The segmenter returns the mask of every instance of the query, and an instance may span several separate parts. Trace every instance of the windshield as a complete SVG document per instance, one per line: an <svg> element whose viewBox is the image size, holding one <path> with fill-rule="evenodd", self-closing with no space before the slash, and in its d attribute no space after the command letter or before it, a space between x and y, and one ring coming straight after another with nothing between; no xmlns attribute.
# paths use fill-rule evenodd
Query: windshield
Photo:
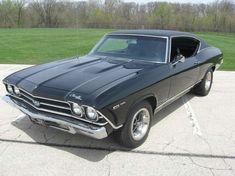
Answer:
<svg viewBox="0 0 235 176"><path fill-rule="evenodd" d="M91 54L99 55L104 56L121 57L131 59L146 61L162 63L165 63L166 58L167 38L142 36L113 35L109 35L104 37L101 41L91 52Z"/></svg>

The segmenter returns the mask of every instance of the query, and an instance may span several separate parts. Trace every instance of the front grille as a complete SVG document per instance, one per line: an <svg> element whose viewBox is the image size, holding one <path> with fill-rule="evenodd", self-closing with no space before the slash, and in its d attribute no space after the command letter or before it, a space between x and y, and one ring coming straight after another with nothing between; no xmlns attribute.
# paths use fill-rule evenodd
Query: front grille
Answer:
<svg viewBox="0 0 235 176"><path fill-rule="evenodd" d="M21 95L20 98L27 103L33 107L39 110L56 114L66 115L71 116L72 114L71 108L69 103L57 100L47 99L49 98L44 98L33 96L25 91L21 90L20 91Z"/></svg>
<svg viewBox="0 0 235 176"><path fill-rule="evenodd" d="M17 99L19 99L27 104L33 108L39 111L50 113L58 115L66 116L70 118L81 120L86 122L101 126L106 125L108 122L101 116L100 120L97 122L92 122L88 120L83 117L80 118L73 115L70 104L68 102L57 100L41 97L36 96L32 95L24 90L20 89L20 96L10 95Z"/></svg>

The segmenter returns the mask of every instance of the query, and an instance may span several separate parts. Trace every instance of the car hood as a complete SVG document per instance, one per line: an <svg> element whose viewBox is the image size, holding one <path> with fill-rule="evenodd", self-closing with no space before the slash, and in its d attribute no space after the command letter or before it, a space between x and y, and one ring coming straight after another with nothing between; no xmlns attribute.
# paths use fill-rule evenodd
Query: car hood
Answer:
<svg viewBox="0 0 235 176"><path fill-rule="evenodd" d="M138 62L119 58L100 58L96 56L85 56L78 59L76 58L60 61L32 67L15 73L7 78L6 78L5 82L12 82L22 89L36 96L40 96L44 97L53 98L61 100L65 100L69 97L78 100L84 99L82 100L90 99L89 96L94 94L95 92L104 91L103 89L107 89L116 85L133 77L147 69L153 67L153 64L149 63Z"/></svg>

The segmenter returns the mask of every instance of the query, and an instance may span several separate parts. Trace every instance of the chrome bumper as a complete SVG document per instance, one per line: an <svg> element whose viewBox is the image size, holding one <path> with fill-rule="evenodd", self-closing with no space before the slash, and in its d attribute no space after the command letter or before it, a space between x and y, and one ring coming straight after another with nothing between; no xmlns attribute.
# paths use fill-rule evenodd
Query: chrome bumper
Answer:
<svg viewBox="0 0 235 176"><path fill-rule="evenodd" d="M216 67L215 70L218 70L219 68L223 63L223 57L217 65L216 63Z"/></svg>
<svg viewBox="0 0 235 176"><path fill-rule="evenodd" d="M64 131L74 134L77 133L85 135L93 138L100 139L107 137L108 135L106 130L105 127L99 127L92 125L88 125L79 121L76 121L76 123L73 123L56 118L53 117L53 115L48 114L42 114L36 111L31 110L25 106L22 105L11 98L11 97L7 95L2 98L2 99L9 104L18 109L29 117L33 122L41 125L58 129Z"/></svg>

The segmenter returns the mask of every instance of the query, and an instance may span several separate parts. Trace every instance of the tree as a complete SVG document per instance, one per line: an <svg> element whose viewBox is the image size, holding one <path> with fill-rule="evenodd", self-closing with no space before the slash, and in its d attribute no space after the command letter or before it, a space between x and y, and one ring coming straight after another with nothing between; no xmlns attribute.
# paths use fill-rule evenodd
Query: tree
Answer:
<svg viewBox="0 0 235 176"><path fill-rule="evenodd" d="M158 27L162 29L164 29L170 26L170 24L172 17L172 5L168 3L164 2L162 3L157 3L153 11L150 16L150 20L151 22L156 24L156 27Z"/></svg>
<svg viewBox="0 0 235 176"><path fill-rule="evenodd" d="M212 31L235 32L235 3L231 0L215 0L213 3L201 4L156 2L155 1L143 4L139 4L134 2L125 2L122 0L87 0L79 1L57 0L0 0L0 27L6 27L10 28L17 27L90 27L117 28L150 28L171 29L191 31Z"/></svg>
<svg viewBox="0 0 235 176"><path fill-rule="evenodd" d="M15 10L16 8L17 18L17 24L19 28L22 24L23 13L26 2L25 0L17 0L14 2Z"/></svg>
<svg viewBox="0 0 235 176"><path fill-rule="evenodd" d="M56 0L45 0L41 1L37 0L32 3L32 6L34 9L39 18L40 23L42 26L49 27L54 27L58 26L58 14L63 12L60 11L60 9L61 3Z"/></svg>

